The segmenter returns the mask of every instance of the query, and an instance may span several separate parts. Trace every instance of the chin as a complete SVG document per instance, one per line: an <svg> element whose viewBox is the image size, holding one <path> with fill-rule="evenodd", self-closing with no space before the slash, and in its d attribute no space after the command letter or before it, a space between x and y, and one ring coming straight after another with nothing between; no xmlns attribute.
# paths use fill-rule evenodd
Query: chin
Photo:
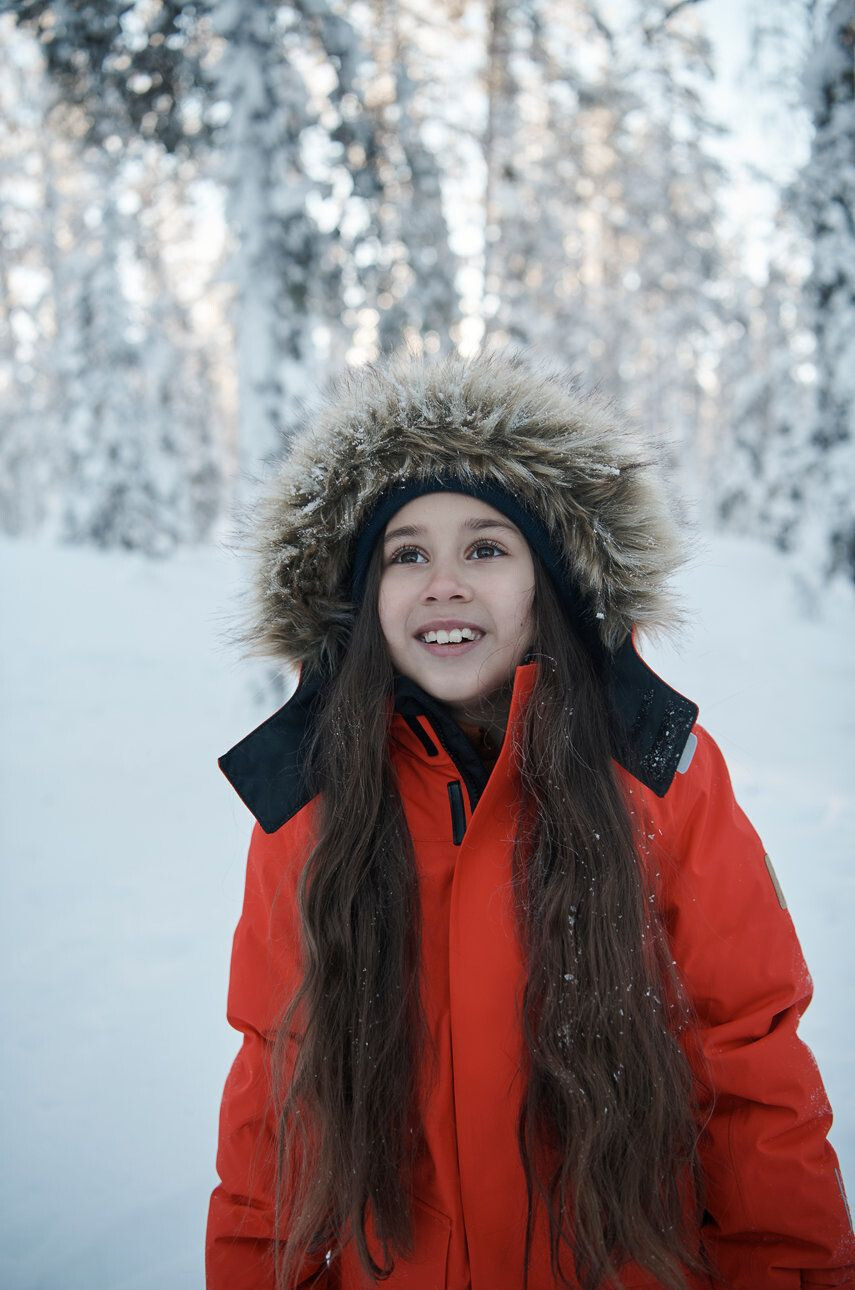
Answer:
<svg viewBox="0 0 855 1290"><path fill-rule="evenodd" d="M440 700L452 702L465 702L474 698L481 692L480 688L462 679L444 678L426 670L411 670L410 674L417 683L426 691Z"/></svg>
<svg viewBox="0 0 855 1290"><path fill-rule="evenodd" d="M462 679L458 681L429 678L422 682L423 688L442 701L468 707L477 705L501 685L501 679L492 679L487 682L476 683Z"/></svg>
<svg viewBox="0 0 855 1290"><path fill-rule="evenodd" d="M465 702L472 696L472 688L429 676L424 676L419 681L423 688L435 697L444 701L455 702Z"/></svg>

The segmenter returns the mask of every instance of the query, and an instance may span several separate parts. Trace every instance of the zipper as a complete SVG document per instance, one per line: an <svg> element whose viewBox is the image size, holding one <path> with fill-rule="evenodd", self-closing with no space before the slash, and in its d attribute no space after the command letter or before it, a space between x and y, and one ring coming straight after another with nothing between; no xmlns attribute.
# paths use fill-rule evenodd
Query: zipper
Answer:
<svg viewBox="0 0 855 1290"><path fill-rule="evenodd" d="M452 840L454 845L460 845L463 839L466 828L465 810L460 780L455 780L446 784L450 803L452 831Z"/></svg>
<svg viewBox="0 0 855 1290"><path fill-rule="evenodd" d="M417 684L400 676L396 682L396 707L419 739L429 756L437 756L438 750L418 718L425 718L436 742L447 752L460 776L469 798L470 813L473 812L490 776L465 734L439 703L423 692Z"/></svg>
<svg viewBox="0 0 855 1290"><path fill-rule="evenodd" d="M480 758L468 739L456 723L451 721L443 727L434 719L428 716L432 729L440 744L448 754L457 769L466 788L470 804L470 812L474 812L481 795L487 783L489 776ZM456 781L459 791L461 781Z"/></svg>

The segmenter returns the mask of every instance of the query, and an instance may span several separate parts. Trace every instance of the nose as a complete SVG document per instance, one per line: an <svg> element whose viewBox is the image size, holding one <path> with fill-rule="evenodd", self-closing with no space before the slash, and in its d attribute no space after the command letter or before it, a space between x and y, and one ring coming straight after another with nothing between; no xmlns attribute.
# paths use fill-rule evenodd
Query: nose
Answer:
<svg viewBox="0 0 855 1290"><path fill-rule="evenodd" d="M427 603L439 600L457 600L468 601L471 597L471 590L467 580L456 561L442 561L438 559L434 562L430 575L422 590L422 600Z"/></svg>

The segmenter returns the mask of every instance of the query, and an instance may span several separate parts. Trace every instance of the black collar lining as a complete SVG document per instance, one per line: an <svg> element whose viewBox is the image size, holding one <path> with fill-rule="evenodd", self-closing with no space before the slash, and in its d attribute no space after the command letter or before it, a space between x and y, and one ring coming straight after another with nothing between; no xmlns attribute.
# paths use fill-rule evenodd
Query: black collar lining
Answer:
<svg viewBox="0 0 855 1290"><path fill-rule="evenodd" d="M312 788L306 781L304 752L326 678L316 672L307 674L286 704L217 760L220 768L266 833L275 832L311 800ZM617 719L613 756L627 771L662 798L673 780L699 711L696 704L667 685L637 654L630 634L611 660L606 682ZM395 710L400 712L429 755L437 755L428 746L430 738L417 718L426 716L438 740L460 771L473 812L489 780L489 773L463 730L440 701L433 698L412 680L397 673L395 680ZM524 663L536 660L536 654L527 654Z"/></svg>

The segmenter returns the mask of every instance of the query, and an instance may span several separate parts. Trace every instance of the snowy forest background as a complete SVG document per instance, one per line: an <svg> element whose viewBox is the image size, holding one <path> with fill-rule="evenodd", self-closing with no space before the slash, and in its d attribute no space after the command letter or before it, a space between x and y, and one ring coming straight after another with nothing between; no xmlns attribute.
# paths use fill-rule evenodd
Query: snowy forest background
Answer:
<svg viewBox="0 0 855 1290"><path fill-rule="evenodd" d="M852 0L303 0L299 1L0 0L0 776L0 1024L3 1082L0 1116L0 1285L6 1290L198 1290L223 1082L240 1041L224 1017L231 941L242 899L251 816L217 770L216 758L280 705L289 678L232 650L232 628L245 607L249 573L231 537L301 405L330 374L404 343L434 351L519 341L599 381L669 445L676 481L703 531L705 550L677 579L690 626L681 642L644 645L651 666L700 705L700 721L722 746L738 798L774 860L816 989L799 1031L815 1055L835 1114L831 1138L851 1190L855 1167L855 1037L852 1033L855 629L855 103Z"/></svg>
<svg viewBox="0 0 855 1290"><path fill-rule="evenodd" d="M815 590L833 576L855 579L855 110L852 7L848 0L526 0L375 0L371 2L232 0L28 0L0 5L0 179L0 531L158 555L215 537L287 432L296 408L328 373L403 343L467 351L507 339L533 344L612 390L634 415L668 439L678 469L706 524L758 536L793 554L793 571ZM727 24L737 25L750 64L739 69L750 121L736 122L715 88ZM727 139L733 128L755 131L755 152L745 160Z"/></svg>

